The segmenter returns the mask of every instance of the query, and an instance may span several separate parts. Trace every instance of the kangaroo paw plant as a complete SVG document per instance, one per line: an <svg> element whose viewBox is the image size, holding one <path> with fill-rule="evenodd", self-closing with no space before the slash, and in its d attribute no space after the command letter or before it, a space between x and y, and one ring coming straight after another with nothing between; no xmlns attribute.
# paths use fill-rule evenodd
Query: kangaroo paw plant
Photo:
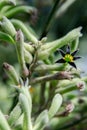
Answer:
<svg viewBox="0 0 87 130"><path fill-rule="evenodd" d="M87 118L87 113L85 113L87 106L85 102L87 101L85 94L87 92L79 92L84 90L87 82L87 77L81 77L81 71L78 67L77 63L74 61L82 57L74 55L78 52L79 39L82 35L81 31L82 27L79 27L74 29L61 38L57 39L53 41L49 42L46 37L48 30L49 25L50 27L51 15L53 18L53 14L55 14L56 4L62 6L63 3L56 0L53 7L46 24L47 24L44 28L44 30L40 38L37 35L34 30L30 27L26 21L26 16L25 21L20 17L22 13L30 15L37 14L37 9L34 7L26 5L17 5L16 1L12 0L1 0L0 3L0 41L3 45L5 42L14 48L16 53L15 56L18 60L18 65L19 71L12 65L5 61L3 64L3 68L6 74L11 81L10 85L14 91L15 98L12 100L16 101L9 113L7 113L7 117L0 109L0 130L46 130L44 129L55 130L68 129L72 124L72 126L79 123ZM61 52L62 58L60 59L59 57ZM66 51L64 53L64 47L66 47Z"/></svg>

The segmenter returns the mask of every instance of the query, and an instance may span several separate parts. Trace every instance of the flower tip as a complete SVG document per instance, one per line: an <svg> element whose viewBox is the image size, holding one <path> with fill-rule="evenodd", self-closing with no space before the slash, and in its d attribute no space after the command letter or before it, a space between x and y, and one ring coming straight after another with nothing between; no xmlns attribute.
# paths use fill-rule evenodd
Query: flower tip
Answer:
<svg viewBox="0 0 87 130"><path fill-rule="evenodd" d="M3 16L2 19L2 23L6 21L7 21L7 17L5 16Z"/></svg>
<svg viewBox="0 0 87 130"><path fill-rule="evenodd" d="M10 4L14 5L15 7L16 5L16 1L14 0L9 0Z"/></svg>
<svg viewBox="0 0 87 130"><path fill-rule="evenodd" d="M82 37L83 36L82 32L81 34L82 26L79 27L80 35L78 36Z"/></svg>
<svg viewBox="0 0 87 130"><path fill-rule="evenodd" d="M82 26L80 26L79 28L80 32L82 30Z"/></svg>
<svg viewBox="0 0 87 130"><path fill-rule="evenodd" d="M24 39L23 33L22 32L20 28L16 33L16 39L15 37L16 41L21 41L19 40Z"/></svg>
<svg viewBox="0 0 87 130"><path fill-rule="evenodd" d="M78 37L82 37L83 34L81 33L82 27L81 26L76 29L76 34L78 34Z"/></svg>
<svg viewBox="0 0 87 130"><path fill-rule="evenodd" d="M68 113L71 113L74 109L75 107L73 103L69 103L66 107L67 108L65 108Z"/></svg>
<svg viewBox="0 0 87 130"><path fill-rule="evenodd" d="M29 74L29 70L26 68L24 68L23 73L23 74L26 78Z"/></svg>
<svg viewBox="0 0 87 130"><path fill-rule="evenodd" d="M47 41L47 37L43 37L41 40L42 43L45 43Z"/></svg>
<svg viewBox="0 0 87 130"><path fill-rule="evenodd" d="M10 65L8 63L4 62L3 64L3 68L8 70L10 67Z"/></svg>
<svg viewBox="0 0 87 130"><path fill-rule="evenodd" d="M86 86L85 82L83 81L81 81L77 83L77 87L80 91L84 91L84 90Z"/></svg>

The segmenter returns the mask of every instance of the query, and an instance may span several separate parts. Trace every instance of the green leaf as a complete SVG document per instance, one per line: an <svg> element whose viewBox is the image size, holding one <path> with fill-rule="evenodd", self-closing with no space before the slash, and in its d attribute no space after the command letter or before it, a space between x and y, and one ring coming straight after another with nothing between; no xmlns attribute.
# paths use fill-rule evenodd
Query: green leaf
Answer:
<svg viewBox="0 0 87 130"><path fill-rule="evenodd" d="M15 28L9 19L4 16L3 17L3 18L1 22L0 23L1 26L4 31L8 34L13 37L15 36L16 32Z"/></svg>
<svg viewBox="0 0 87 130"><path fill-rule="evenodd" d="M15 43L12 37L8 34L0 31L0 40L5 42L14 44Z"/></svg>
<svg viewBox="0 0 87 130"><path fill-rule="evenodd" d="M11 130L10 127L7 122L4 116L0 110L0 130Z"/></svg>
<svg viewBox="0 0 87 130"><path fill-rule="evenodd" d="M15 6L6 12L5 11L5 16L8 17L12 17L17 14L19 13L23 13L24 12L30 14L31 14L37 10L33 7L29 6L22 5L24 6Z"/></svg>
<svg viewBox="0 0 87 130"><path fill-rule="evenodd" d="M19 101L23 110L24 114L23 123L23 130L32 130L31 116L31 106L29 104L28 98L23 94L21 93L19 96Z"/></svg>
<svg viewBox="0 0 87 130"><path fill-rule="evenodd" d="M0 9L1 9L6 5L16 5L16 4L15 0L0 0Z"/></svg>
<svg viewBox="0 0 87 130"><path fill-rule="evenodd" d="M34 130L36 130L43 129L49 121L48 112L49 111L45 110L44 111L43 110L37 118L35 122Z"/></svg>
<svg viewBox="0 0 87 130"><path fill-rule="evenodd" d="M22 112L22 111L19 104L17 104L13 110L12 110L8 119L8 121L11 126L15 124L15 123L18 119L20 116Z"/></svg>
<svg viewBox="0 0 87 130"><path fill-rule="evenodd" d="M17 85L19 84L19 78L17 72L16 72L14 67L11 65L5 62L3 63L3 67L6 73L11 80Z"/></svg>
<svg viewBox="0 0 87 130"><path fill-rule="evenodd" d="M50 119L55 115L61 106L62 102L62 96L60 94L56 94L53 99L51 104L51 108L50 106L48 113Z"/></svg>
<svg viewBox="0 0 87 130"><path fill-rule="evenodd" d="M21 29L24 34L27 38L27 39L33 43L36 43L34 44L38 43L38 40L37 39L31 31L31 29L26 27L23 22L19 21L21 20L12 19L11 22L12 20L13 25L19 29Z"/></svg>

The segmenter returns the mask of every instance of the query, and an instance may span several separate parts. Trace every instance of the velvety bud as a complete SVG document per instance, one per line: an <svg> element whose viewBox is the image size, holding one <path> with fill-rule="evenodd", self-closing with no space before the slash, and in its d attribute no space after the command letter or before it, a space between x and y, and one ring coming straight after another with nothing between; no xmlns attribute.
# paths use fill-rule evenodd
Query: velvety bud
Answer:
<svg viewBox="0 0 87 130"><path fill-rule="evenodd" d="M77 87L80 91L84 91L85 87L86 86L84 81L81 81L77 83Z"/></svg>
<svg viewBox="0 0 87 130"><path fill-rule="evenodd" d="M70 103L66 106L65 110L66 108L67 113L71 113L74 109L74 104Z"/></svg>

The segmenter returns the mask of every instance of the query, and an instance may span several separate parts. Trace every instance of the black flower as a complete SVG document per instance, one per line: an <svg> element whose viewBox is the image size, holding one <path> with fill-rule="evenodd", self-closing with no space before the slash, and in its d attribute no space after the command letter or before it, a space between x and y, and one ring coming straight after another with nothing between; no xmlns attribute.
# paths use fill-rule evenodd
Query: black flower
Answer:
<svg viewBox="0 0 87 130"><path fill-rule="evenodd" d="M62 58L56 61L56 63L68 63L75 68L77 68L74 62L76 60L82 58L79 56L75 56L76 54L79 50L78 49L71 53L70 51L71 51L69 44L66 49L66 52L62 51L64 50L59 49L60 54L61 52Z"/></svg>

